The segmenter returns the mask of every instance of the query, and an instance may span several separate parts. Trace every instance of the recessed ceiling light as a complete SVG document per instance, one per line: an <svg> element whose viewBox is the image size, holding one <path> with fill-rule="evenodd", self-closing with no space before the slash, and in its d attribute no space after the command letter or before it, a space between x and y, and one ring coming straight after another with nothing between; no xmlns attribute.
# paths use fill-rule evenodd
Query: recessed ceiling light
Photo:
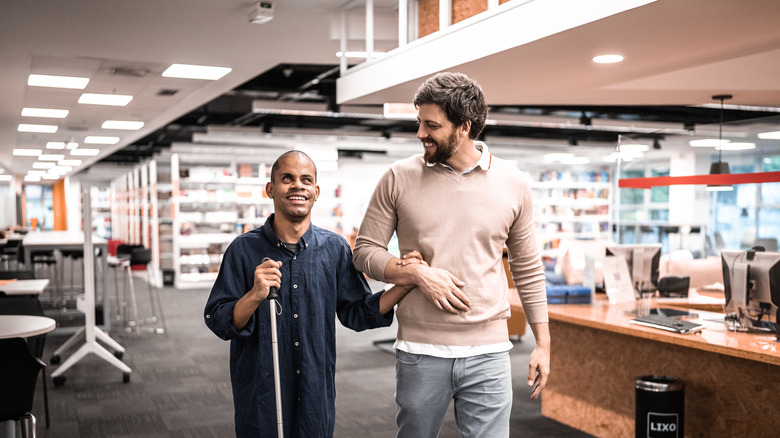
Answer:
<svg viewBox="0 0 780 438"><path fill-rule="evenodd" d="M208 66L181 64L173 64L161 74L164 77L191 79L217 80L231 72L232 68L222 67Z"/></svg>
<svg viewBox="0 0 780 438"><path fill-rule="evenodd" d="M128 130L139 130L144 126L144 122L136 121L105 120L101 127L103 129Z"/></svg>
<svg viewBox="0 0 780 438"><path fill-rule="evenodd" d="M592 58L593 62L603 64L623 62L624 58L623 56L615 54L607 54L603 55L596 56Z"/></svg>
<svg viewBox="0 0 780 438"><path fill-rule="evenodd" d="M56 118L65 118L69 114L68 110L57 109L37 108L23 108L21 114L24 117Z"/></svg>
<svg viewBox="0 0 780 438"><path fill-rule="evenodd" d="M65 142L51 141L46 143L46 148L49 149L64 149L65 147Z"/></svg>
<svg viewBox="0 0 780 438"><path fill-rule="evenodd" d="M0 175L0 181L11 181L12 179L12 175Z"/></svg>
<svg viewBox="0 0 780 438"><path fill-rule="evenodd" d="M80 148L71 150L70 155L73 156L94 156L98 155L100 151L99 149Z"/></svg>
<svg viewBox="0 0 780 438"><path fill-rule="evenodd" d="M64 155L60 154L42 154L38 156L38 160L43 161L57 161L61 160L65 158Z"/></svg>
<svg viewBox="0 0 780 438"><path fill-rule="evenodd" d="M89 78L65 76L44 75L36 74L30 74L28 77L28 86L54 87L57 88L80 89L84 89L89 82Z"/></svg>
<svg viewBox="0 0 780 438"><path fill-rule="evenodd" d="M41 149L27 149L17 148L13 150L13 155L16 156L37 156L41 155L42 151Z"/></svg>
<svg viewBox="0 0 780 438"><path fill-rule="evenodd" d="M87 136L84 140L84 144L115 144L119 142L120 138L112 136Z"/></svg>
<svg viewBox="0 0 780 438"><path fill-rule="evenodd" d="M58 129L58 125L51 125L29 124L18 124L18 132L43 133L55 133Z"/></svg>
<svg viewBox="0 0 780 438"><path fill-rule="evenodd" d="M27 182L37 182L41 181L41 176L37 175L29 175L29 174L24 177L24 181Z"/></svg>
<svg viewBox="0 0 780 438"><path fill-rule="evenodd" d="M773 131L771 132L767 132L759 133L758 136L759 139L769 139L780 140L780 131Z"/></svg>
<svg viewBox="0 0 780 438"><path fill-rule="evenodd" d="M74 149L78 147L78 143L76 142L71 141L66 144L67 149L72 150L70 149Z"/></svg>
<svg viewBox="0 0 780 438"><path fill-rule="evenodd" d="M59 165L52 168L47 171L51 174L64 174L68 173L72 170L72 166L65 166Z"/></svg>
<svg viewBox="0 0 780 438"><path fill-rule="evenodd" d="M56 163L49 161L47 161L43 162L40 161L32 163L32 167L35 169L48 169L52 168L56 166Z"/></svg>
<svg viewBox="0 0 780 438"><path fill-rule="evenodd" d="M87 93L83 93L77 103L84 104L102 105L115 106L126 106L134 97L130 95L108 94Z"/></svg>
<svg viewBox="0 0 780 438"><path fill-rule="evenodd" d="M82 163L82 161L77 159L62 159L64 160L60 160L57 164L61 166L71 166L75 167L76 166L80 166Z"/></svg>

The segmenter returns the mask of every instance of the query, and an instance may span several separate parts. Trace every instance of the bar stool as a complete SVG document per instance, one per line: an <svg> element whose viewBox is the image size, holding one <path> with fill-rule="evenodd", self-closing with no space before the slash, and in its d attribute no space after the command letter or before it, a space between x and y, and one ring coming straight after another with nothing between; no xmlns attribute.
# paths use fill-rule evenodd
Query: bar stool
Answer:
<svg viewBox="0 0 780 438"><path fill-rule="evenodd" d="M161 334L166 332L166 327L161 300L157 292L157 287L152 284L153 280L150 274L150 266L152 259L152 254L151 249L142 247L133 249L131 255L126 271L128 275L129 289L134 305L136 300L132 271L137 271L144 270L146 277L146 281L148 285L151 316L143 319L139 319L137 313L137 306L135 310L134 320L128 321L128 325L135 328L138 333L140 324L147 324L160 322L161 327L148 327L151 332Z"/></svg>
<svg viewBox="0 0 780 438"><path fill-rule="evenodd" d="M116 309L115 319L123 321L127 321L127 308L126 295L127 283L123 282L122 288L119 287L119 281L120 269L125 270L129 265L131 255L133 250L137 248L143 248L143 245L136 245L130 244L118 243L114 245L109 244L109 256L107 261L108 267L114 271L115 289ZM132 295L133 301L131 302L134 318L137 319L137 305L134 299L135 295Z"/></svg>

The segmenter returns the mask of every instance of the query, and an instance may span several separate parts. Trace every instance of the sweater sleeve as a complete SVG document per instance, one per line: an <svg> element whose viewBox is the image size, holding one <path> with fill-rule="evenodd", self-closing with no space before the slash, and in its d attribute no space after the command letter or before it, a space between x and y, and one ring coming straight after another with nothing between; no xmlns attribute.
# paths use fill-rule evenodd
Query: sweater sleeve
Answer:
<svg viewBox="0 0 780 438"><path fill-rule="evenodd" d="M528 182L524 179L520 202L520 211L510 229L507 243L508 259L514 282L521 299L525 313L530 323L537 323L548 322L547 304L544 269L536 243L535 228L533 217L533 203L532 194Z"/></svg>
<svg viewBox="0 0 780 438"><path fill-rule="evenodd" d="M397 227L397 216L395 210L396 197L395 192L395 176L392 168L387 170L378 183L373 194L361 224L353 252L355 268L373 279L385 282L384 270L387 264L394 256L387 251L387 245Z"/></svg>

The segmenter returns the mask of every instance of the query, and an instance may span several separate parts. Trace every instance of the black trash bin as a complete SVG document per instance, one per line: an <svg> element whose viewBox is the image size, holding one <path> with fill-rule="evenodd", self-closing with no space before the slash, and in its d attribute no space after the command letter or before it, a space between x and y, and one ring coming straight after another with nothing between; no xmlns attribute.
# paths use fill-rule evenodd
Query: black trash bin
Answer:
<svg viewBox="0 0 780 438"><path fill-rule="evenodd" d="M635 437L640 438L680 438L684 436L684 384L675 377L659 375L647 375L635 379L636 405L636 418Z"/></svg>

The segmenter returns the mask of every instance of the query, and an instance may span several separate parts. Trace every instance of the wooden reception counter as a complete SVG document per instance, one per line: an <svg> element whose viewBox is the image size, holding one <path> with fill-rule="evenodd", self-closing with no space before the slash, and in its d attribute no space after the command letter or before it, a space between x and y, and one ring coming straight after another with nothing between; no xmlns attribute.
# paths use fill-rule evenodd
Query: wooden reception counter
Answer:
<svg viewBox="0 0 780 438"><path fill-rule="evenodd" d="M634 303L611 304L598 300L593 304L549 305L550 327L552 339L551 362L552 372L542 398L542 414L555 420L599 437L621 437L634 436L635 419L635 381L637 377L654 374L677 377L685 383L685 436L775 436L780 427L780 345L774 335L729 332L723 323L706 320L724 315L700 310L697 320L708 327L699 334L682 335L628 323L632 316L626 313L634 308ZM658 301L652 307L671 307L669 302Z"/></svg>

